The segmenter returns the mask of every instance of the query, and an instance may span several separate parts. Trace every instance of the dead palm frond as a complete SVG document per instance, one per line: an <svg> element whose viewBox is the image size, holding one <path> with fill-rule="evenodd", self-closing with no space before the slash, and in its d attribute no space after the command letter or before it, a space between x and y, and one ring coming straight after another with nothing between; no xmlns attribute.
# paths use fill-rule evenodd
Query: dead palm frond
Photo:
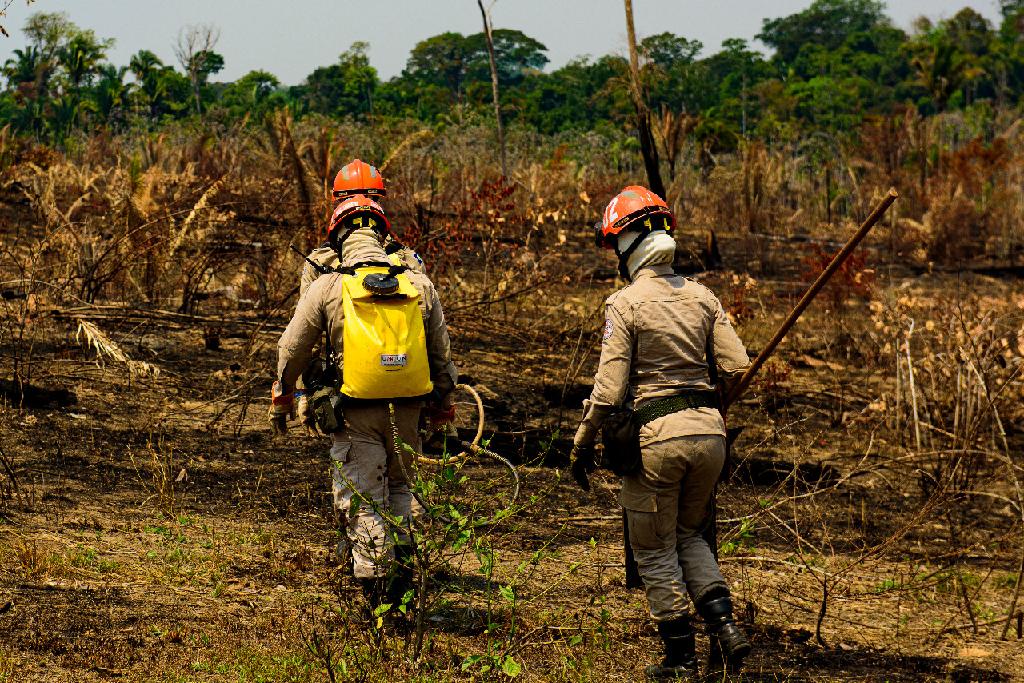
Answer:
<svg viewBox="0 0 1024 683"><path fill-rule="evenodd" d="M221 188L224 179L221 178L211 184L196 203L183 222L181 228L176 235L169 252L173 254L177 252L185 238L190 227L195 221L197 216L204 211L209 203L211 197Z"/></svg>
<svg viewBox="0 0 1024 683"><path fill-rule="evenodd" d="M98 362L105 358L109 358L121 363L125 364L131 376L148 375L159 376L159 368L147 362L131 359L123 349L94 324L81 318L75 336L76 342L83 334L85 346L96 350Z"/></svg>
<svg viewBox="0 0 1024 683"><path fill-rule="evenodd" d="M415 131L406 137L390 152L385 160L380 167L381 174L385 172L391 162L402 154L407 149L417 142L431 138L435 135L431 129L425 128Z"/></svg>

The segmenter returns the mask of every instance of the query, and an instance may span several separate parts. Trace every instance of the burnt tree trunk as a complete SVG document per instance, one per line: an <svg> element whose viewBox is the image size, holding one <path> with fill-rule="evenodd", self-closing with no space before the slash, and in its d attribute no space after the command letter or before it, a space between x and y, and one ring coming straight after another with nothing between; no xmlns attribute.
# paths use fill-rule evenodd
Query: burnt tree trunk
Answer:
<svg viewBox="0 0 1024 683"><path fill-rule="evenodd" d="M500 106L498 74L493 42L492 28L488 14L483 5L482 0L476 0L481 13L488 52L492 85L493 104L495 113L498 139L499 144L501 169L503 178L507 177L506 151L502 117Z"/></svg>
<svg viewBox="0 0 1024 683"><path fill-rule="evenodd" d="M667 201L665 189L660 173L658 152L652 133L650 123L650 112L644 100L640 82L639 61L633 17L632 0L624 0L625 4L627 35L630 57L630 88L636 112L639 141L650 188L655 193Z"/></svg>

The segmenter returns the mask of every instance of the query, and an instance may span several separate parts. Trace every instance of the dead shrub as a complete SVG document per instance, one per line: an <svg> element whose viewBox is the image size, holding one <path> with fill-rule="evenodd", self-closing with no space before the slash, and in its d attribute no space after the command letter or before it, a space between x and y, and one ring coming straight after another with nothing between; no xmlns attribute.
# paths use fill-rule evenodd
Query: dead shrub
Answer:
<svg viewBox="0 0 1024 683"><path fill-rule="evenodd" d="M15 556L24 578L28 580L35 580L45 576L48 572L50 567L50 558L45 551L41 551L37 542L20 539L15 546Z"/></svg>
<svg viewBox="0 0 1024 683"><path fill-rule="evenodd" d="M974 200L967 196L961 187L957 187L950 195L933 198L931 207L923 218L928 233L927 252L930 259L945 263L962 262L984 254L986 242L990 232L989 217L984 211L980 211Z"/></svg>
<svg viewBox="0 0 1024 683"><path fill-rule="evenodd" d="M142 485L150 493L145 502L155 501L156 507L168 517L173 517L179 503L176 485L185 478L185 470L180 468L176 461L173 447L165 443L161 437L148 443L144 457L137 460L134 451L129 449L130 460Z"/></svg>

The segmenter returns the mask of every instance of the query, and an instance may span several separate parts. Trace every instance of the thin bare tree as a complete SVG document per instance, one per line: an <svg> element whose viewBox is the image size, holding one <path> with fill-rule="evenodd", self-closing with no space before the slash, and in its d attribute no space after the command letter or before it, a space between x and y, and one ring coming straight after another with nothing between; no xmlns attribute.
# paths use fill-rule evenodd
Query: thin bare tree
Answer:
<svg viewBox="0 0 1024 683"><path fill-rule="evenodd" d="M645 101L640 78L639 60L633 15L632 0L624 0L625 5L627 36L629 46L630 62L630 89L636 112L640 146L651 191L667 200L665 189L660 173L658 152L651 129L650 118L650 112Z"/></svg>
<svg viewBox="0 0 1024 683"><path fill-rule="evenodd" d="M495 112L498 138L500 150L500 158L503 179L507 175L506 150L502 118L500 106L498 73L493 42L492 25L489 9L485 9L482 0L476 0L481 13L488 52L492 84L493 105ZM490 5L493 7L494 1Z"/></svg>
<svg viewBox="0 0 1024 683"><path fill-rule="evenodd" d="M0 19L6 19L8 8L13 4L14 0L3 0L0 6ZM0 23L0 34L6 37L11 37L4 26ZM26 5L31 4L35 0L26 0Z"/></svg>
<svg viewBox="0 0 1024 683"><path fill-rule="evenodd" d="M174 53L179 63L188 76L192 84L195 109L197 114L201 114L201 100L200 87L210 67L208 63L220 36L220 30L215 26L208 23L198 25L190 25L180 30L177 41L174 47Z"/></svg>

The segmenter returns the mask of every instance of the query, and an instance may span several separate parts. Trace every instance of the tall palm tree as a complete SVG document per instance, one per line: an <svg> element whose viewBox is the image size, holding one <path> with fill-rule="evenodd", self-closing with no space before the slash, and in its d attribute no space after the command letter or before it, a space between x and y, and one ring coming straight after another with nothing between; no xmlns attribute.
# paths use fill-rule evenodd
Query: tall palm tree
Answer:
<svg viewBox="0 0 1024 683"><path fill-rule="evenodd" d="M4 64L3 71L4 75L12 85L33 81L35 77L37 68L40 61L38 49L30 46L23 50L19 49L13 50L14 57L7 59Z"/></svg>
<svg viewBox="0 0 1024 683"><path fill-rule="evenodd" d="M39 49L33 46L29 46L24 49L17 49L13 50L14 57L7 59L3 67L3 73L12 87L16 87L27 82L38 86L40 80L48 66Z"/></svg>
<svg viewBox="0 0 1024 683"><path fill-rule="evenodd" d="M10 58L4 63L3 72L20 106L13 114L12 122L17 130L30 132L38 137L42 131L46 98L46 85L53 68L36 46L30 46L23 49L13 50L14 57Z"/></svg>
<svg viewBox="0 0 1024 683"><path fill-rule="evenodd" d="M98 41L88 32L82 32L74 35L58 50L58 58L65 71L71 91L76 92L91 79L101 61L105 58L106 45Z"/></svg>
<svg viewBox="0 0 1024 683"><path fill-rule="evenodd" d="M911 48L914 54L910 61L917 74L916 83L928 91L938 112L945 111L950 98L961 86L964 82L977 78L982 72L970 62L969 56L960 51L950 39L945 29L939 28L918 38Z"/></svg>
<svg viewBox="0 0 1024 683"><path fill-rule="evenodd" d="M123 107L127 90L124 78L127 72L127 67L116 67L110 64L99 65L97 72L99 77L94 90L94 100L97 114L108 124L118 116Z"/></svg>
<svg viewBox="0 0 1024 683"><path fill-rule="evenodd" d="M141 50L131 57L129 68L135 79L135 89L141 94L143 101L147 108L150 118L155 118L161 100L165 93L165 82L161 75L161 71L164 67L163 62L152 52L148 50Z"/></svg>

